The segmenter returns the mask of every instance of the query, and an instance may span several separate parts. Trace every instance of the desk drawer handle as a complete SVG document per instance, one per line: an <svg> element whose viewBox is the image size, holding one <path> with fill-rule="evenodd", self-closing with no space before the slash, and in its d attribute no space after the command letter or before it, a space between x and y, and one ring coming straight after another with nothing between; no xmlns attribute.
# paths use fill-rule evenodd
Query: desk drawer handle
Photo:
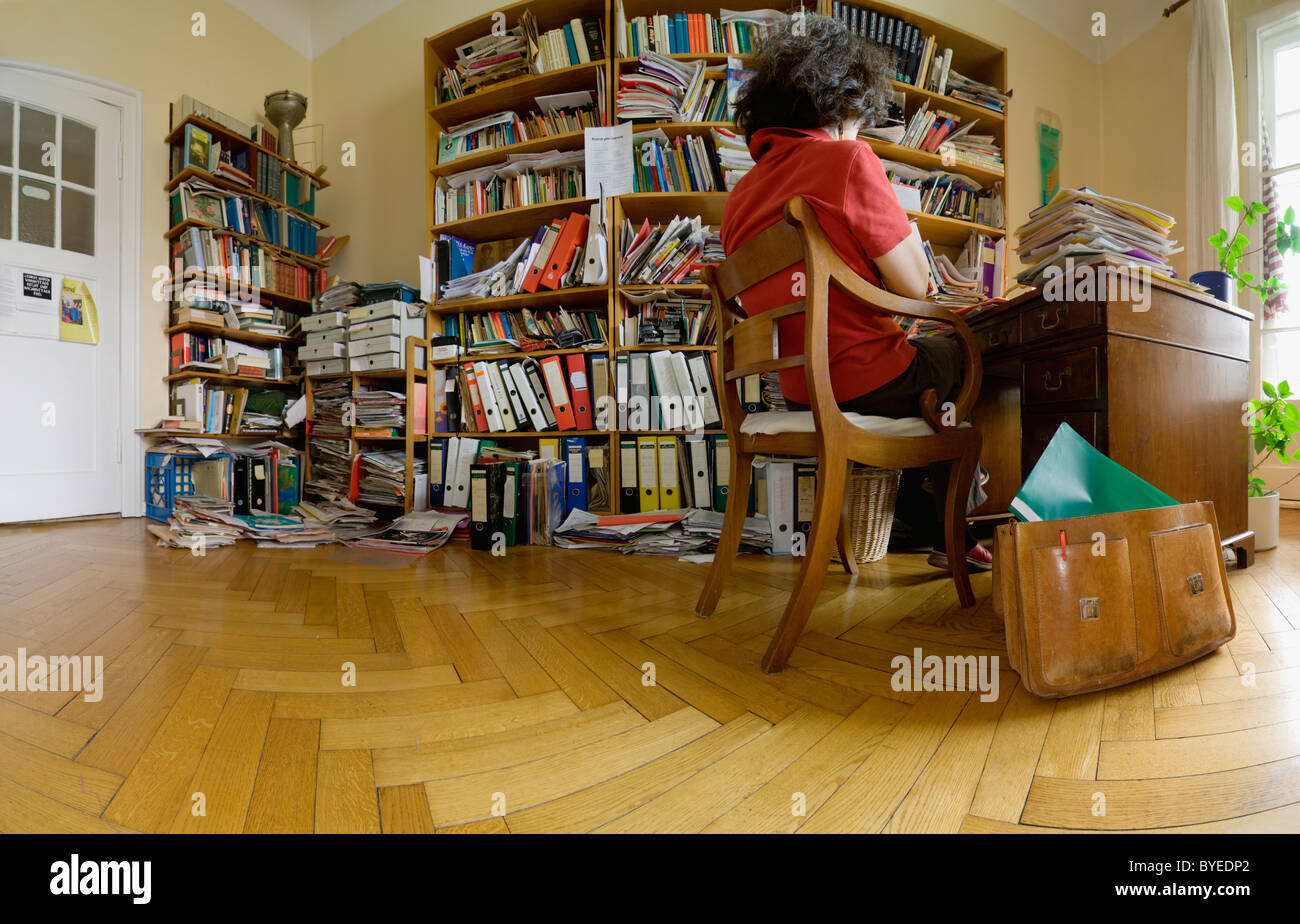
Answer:
<svg viewBox="0 0 1300 924"><path fill-rule="evenodd" d="M1061 390L1065 384L1065 380L1072 375L1072 370L1068 367L1058 375L1058 382L1055 386L1051 384L1051 371L1049 370L1044 373L1043 380L1043 386L1046 391L1053 392Z"/></svg>
<svg viewBox="0 0 1300 924"><path fill-rule="evenodd" d="M1040 325L1043 330L1048 330L1053 329L1059 326L1067 309L1067 305L1063 304L1056 308L1056 316L1054 321L1049 324L1047 320L1048 312L1045 311L1040 314Z"/></svg>

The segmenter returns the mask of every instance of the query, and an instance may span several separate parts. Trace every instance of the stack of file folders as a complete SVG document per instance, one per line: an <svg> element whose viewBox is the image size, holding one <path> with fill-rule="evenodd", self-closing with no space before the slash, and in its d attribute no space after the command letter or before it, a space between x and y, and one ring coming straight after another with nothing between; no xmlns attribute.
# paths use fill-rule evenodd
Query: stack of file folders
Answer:
<svg viewBox="0 0 1300 924"><path fill-rule="evenodd" d="M393 506L404 506L406 500L405 477L406 456L404 450L383 452L369 452L361 454L358 486L359 490L358 501ZM425 460L419 457L411 459L414 484L418 484L425 479Z"/></svg>
<svg viewBox="0 0 1300 924"><path fill-rule="evenodd" d="M1019 258L1026 268L1016 277L1023 285L1044 286L1070 268L1101 264L1135 269L1172 283L1174 272L1168 261L1170 256L1182 250L1170 236L1175 223L1173 217L1148 206L1101 194L1087 187L1076 189L1062 189L1048 204L1030 212L1028 221L1016 230Z"/></svg>

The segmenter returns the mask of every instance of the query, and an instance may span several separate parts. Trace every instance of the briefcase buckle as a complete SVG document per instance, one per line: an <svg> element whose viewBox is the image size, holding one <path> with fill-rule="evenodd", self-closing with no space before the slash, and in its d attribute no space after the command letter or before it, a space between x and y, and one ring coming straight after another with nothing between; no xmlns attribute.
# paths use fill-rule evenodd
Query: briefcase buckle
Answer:
<svg viewBox="0 0 1300 924"><path fill-rule="evenodd" d="M1203 578L1201 573L1196 573L1187 577L1187 583L1192 596L1198 595L1204 592L1204 585Z"/></svg>

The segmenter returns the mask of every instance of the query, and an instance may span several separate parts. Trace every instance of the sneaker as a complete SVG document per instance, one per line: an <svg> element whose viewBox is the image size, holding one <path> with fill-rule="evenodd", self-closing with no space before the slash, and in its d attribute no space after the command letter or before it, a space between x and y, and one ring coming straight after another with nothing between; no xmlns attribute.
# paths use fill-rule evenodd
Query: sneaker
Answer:
<svg viewBox="0 0 1300 924"><path fill-rule="evenodd" d="M968 552L966 558L967 567L969 571L986 572L992 570L993 564L991 553L982 545L977 542ZM945 571L949 570L948 556L945 552L935 549L930 554L927 559L927 564Z"/></svg>

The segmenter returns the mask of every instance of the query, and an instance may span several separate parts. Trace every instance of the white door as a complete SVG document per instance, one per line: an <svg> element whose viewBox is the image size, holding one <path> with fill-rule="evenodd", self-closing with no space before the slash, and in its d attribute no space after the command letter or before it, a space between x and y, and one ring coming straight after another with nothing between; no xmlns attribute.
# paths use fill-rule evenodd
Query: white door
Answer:
<svg viewBox="0 0 1300 924"><path fill-rule="evenodd" d="M121 402L119 214L121 207L121 109L58 85L42 75L0 66L0 522L48 519L122 511L120 410Z"/></svg>

